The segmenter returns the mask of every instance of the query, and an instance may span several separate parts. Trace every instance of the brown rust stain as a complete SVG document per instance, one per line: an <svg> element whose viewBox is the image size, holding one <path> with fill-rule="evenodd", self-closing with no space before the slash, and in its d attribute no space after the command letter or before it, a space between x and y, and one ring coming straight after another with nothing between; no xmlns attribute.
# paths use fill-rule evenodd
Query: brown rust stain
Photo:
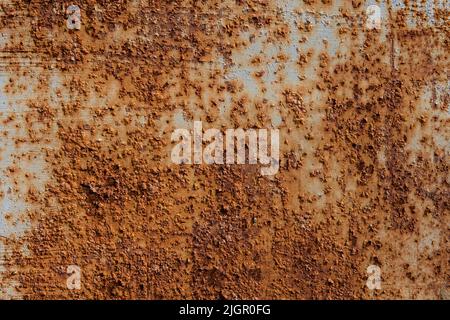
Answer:
<svg viewBox="0 0 450 320"><path fill-rule="evenodd" d="M4 239L6 267L1 286L14 286L18 297L29 299L48 298L151 299L275 299L444 298L448 276L449 153L448 91L437 98L436 84L448 85L448 9L434 10L436 25L428 26L420 10L410 8L395 10L388 4L388 14L382 30L369 31L355 21L364 17L365 1L302 1L290 13L326 13L342 22L332 29L339 48L334 53L328 40L310 44L320 24L299 22L294 26L279 12L281 1L144 1L76 1L82 10L82 30L73 32L65 28L64 1L10 1L2 6L1 27L5 30L23 30L10 37L1 52L24 53L23 59L35 65L8 64L9 84L2 89L12 103L30 87L34 88L24 113L5 112L0 118L5 127L24 127L27 135L15 138L17 159L6 173L10 180L23 173L28 179L26 192L27 218L32 226L21 236ZM210 128L269 128L274 126L273 113L281 117L280 172L273 177L261 177L256 166L177 166L170 163L170 134L178 125L174 115L181 114L187 124L200 119ZM36 191L36 178L19 164L34 152L44 156L49 179ZM383 290L370 292L365 285L367 267L372 264L382 267ZM82 291L66 289L66 266L74 264L82 268ZM408 26L406 20L411 11L419 26ZM21 144L35 146L32 152L21 152ZM298 74L298 81L289 80L289 71ZM298 48L293 58L287 47ZM258 53L249 50L260 46Z"/></svg>

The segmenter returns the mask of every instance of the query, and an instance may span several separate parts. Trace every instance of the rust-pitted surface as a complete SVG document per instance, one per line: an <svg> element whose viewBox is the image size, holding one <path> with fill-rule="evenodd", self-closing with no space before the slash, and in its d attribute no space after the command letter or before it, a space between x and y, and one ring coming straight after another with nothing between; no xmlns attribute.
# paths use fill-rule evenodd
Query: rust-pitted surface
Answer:
<svg viewBox="0 0 450 320"><path fill-rule="evenodd" d="M0 125L0 262L0 296L20 298L173 299L340 299L421 298L448 299L449 258L448 253L450 181L449 78L449 1L334 1L330 0L188 1L8 1L0 2L0 82L1 86ZM275 176L261 176L258 165L178 165L171 163L171 133L177 128L192 128L193 120L201 120L206 128L278 128L280 132L280 169ZM65 11L71 3L81 7L81 30L68 30ZM69 290L66 286L68 265L78 265L82 272L82 290ZM381 28L369 30L366 25L366 7L375 4L381 9ZM368 265L380 266L382 290L370 290L366 285Z"/></svg>

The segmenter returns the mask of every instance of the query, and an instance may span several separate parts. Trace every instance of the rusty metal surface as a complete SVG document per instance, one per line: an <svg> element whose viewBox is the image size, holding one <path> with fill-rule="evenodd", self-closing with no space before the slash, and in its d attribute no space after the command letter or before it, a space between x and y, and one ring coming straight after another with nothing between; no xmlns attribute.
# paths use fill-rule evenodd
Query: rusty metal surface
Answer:
<svg viewBox="0 0 450 320"><path fill-rule="evenodd" d="M450 118L448 66L449 1L430 1L207 1L201 5L189 2L118 1L116 6L102 1L72 1L81 8L81 26L71 30L67 2L1 0L0 21L0 262L0 296L7 298L213 298L327 298L429 298L448 299L448 269ZM277 175L262 178L252 166L176 166L170 160L170 133L177 128L191 129L195 119L212 128L275 128L280 130L280 167ZM66 289L66 267L78 264L83 272L83 289ZM366 284L369 265L381 268L382 289L370 290ZM366 8L372 4L380 10L381 26L368 30ZM121 185L110 190L102 183L113 176ZM77 150L84 142L89 148Z"/></svg>

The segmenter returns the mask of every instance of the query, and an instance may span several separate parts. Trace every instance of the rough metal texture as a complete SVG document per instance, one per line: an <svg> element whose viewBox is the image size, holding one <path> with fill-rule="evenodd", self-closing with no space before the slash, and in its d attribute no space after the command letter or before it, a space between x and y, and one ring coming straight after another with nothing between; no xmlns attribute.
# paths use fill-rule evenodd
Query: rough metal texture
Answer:
<svg viewBox="0 0 450 320"><path fill-rule="evenodd" d="M194 298L290 299L425 298L448 299L449 170L450 147L448 58L449 54L449 1L334 1L330 0L188 1L37 1L1 0L0 5L0 272L0 295L6 298L62 298L139 299ZM202 120L205 128L279 128L281 136L280 172L270 177L261 176L257 165L176 165L170 162L171 134L175 128L192 128L193 120ZM82 290L69 290L66 285L68 265L78 265L82 271ZM382 290L370 290L366 285L368 265L380 266ZM381 27L368 29L366 7L376 4L381 12ZM71 3L81 7L81 28L65 11Z"/></svg>

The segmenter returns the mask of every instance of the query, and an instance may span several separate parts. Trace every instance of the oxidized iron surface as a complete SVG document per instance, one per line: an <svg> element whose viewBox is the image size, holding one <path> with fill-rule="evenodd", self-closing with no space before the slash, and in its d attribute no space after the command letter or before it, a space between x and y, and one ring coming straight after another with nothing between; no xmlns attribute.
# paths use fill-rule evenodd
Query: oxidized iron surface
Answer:
<svg viewBox="0 0 450 320"><path fill-rule="evenodd" d="M0 9L0 295L5 298L196 299L258 299L449 298L448 275L450 117L449 112L449 1L334 1L330 0L188 1L35 1L1 0ZM202 120L204 128L275 128L280 130L280 169L274 176L261 176L258 165L178 165L171 163L171 133L178 128L192 128L194 120ZM82 274L81 290L67 288L68 266L78 266ZM381 272L381 290L365 285L373 266ZM380 24L370 25L370 5L380 11Z"/></svg>

